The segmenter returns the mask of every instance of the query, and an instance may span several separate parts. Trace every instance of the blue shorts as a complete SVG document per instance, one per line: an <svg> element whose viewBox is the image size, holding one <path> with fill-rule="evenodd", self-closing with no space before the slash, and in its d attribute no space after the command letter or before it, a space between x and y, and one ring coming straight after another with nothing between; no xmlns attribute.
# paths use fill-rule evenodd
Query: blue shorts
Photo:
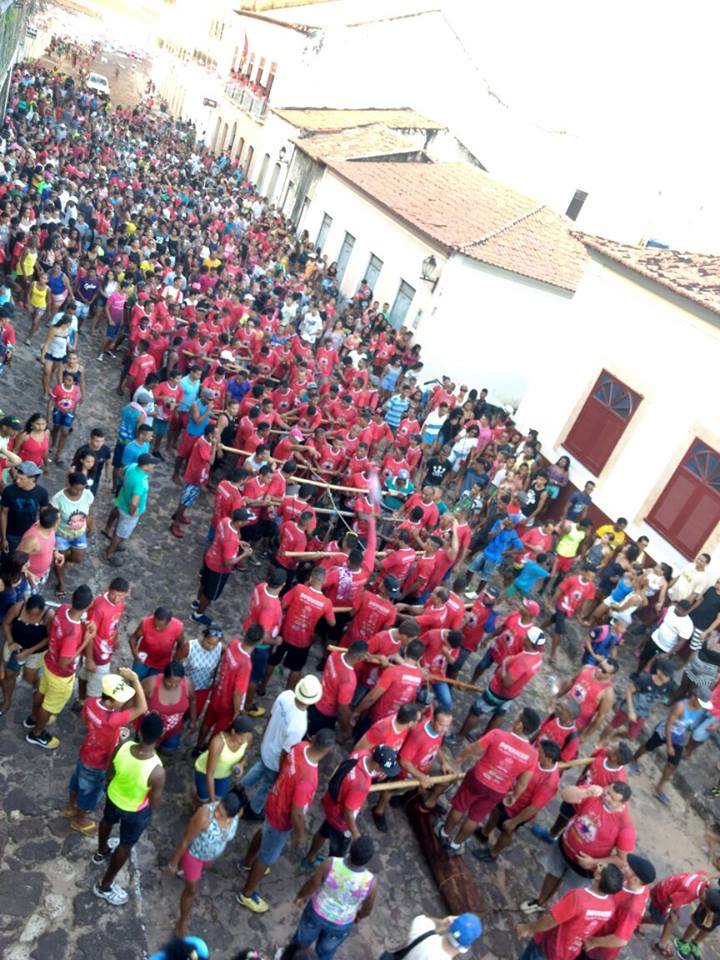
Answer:
<svg viewBox="0 0 720 960"><path fill-rule="evenodd" d="M258 855L261 862L268 866L273 865L280 857L291 831L278 831L269 824L267 819L263 822L261 840Z"/></svg>
<svg viewBox="0 0 720 960"><path fill-rule="evenodd" d="M90 812L95 809L104 791L106 776L106 768L97 769L88 767L78 760L71 775L69 783L69 790L77 794L76 804L77 808L85 812Z"/></svg>
<svg viewBox="0 0 720 960"><path fill-rule="evenodd" d="M200 494L202 488L198 485L187 483L185 483L182 488L179 501L182 506L189 507L193 506L197 500Z"/></svg>
<svg viewBox="0 0 720 960"><path fill-rule="evenodd" d="M205 773L195 770L194 772L195 786L198 798L201 802L205 803L209 801L207 786L207 781ZM231 781L229 776L224 778L214 778L214 789L216 798L220 799L226 795L230 787Z"/></svg>
<svg viewBox="0 0 720 960"><path fill-rule="evenodd" d="M497 696L488 688L474 701L470 709L473 716L491 715L493 716L502 715L507 712L512 704L512 700L502 698Z"/></svg>
<svg viewBox="0 0 720 960"><path fill-rule="evenodd" d="M251 654L252 667L251 672L251 682L257 685L262 681L267 667L270 655L270 648L266 646L254 648Z"/></svg>
<svg viewBox="0 0 720 960"><path fill-rule="evenodd" d="M468 567L471 572L479 574L488 579L495 573L500 563L485 556L483 551L473 558Z"/></svg>
<svg viewBox="0 0 720 960"><path fill-rule="evenodd" d="M108 324L106 327L106 339L112 339L116 338L119 333L121 328L121 324Z"/></svg>
<svg viewBox="0 0 720 960"><path fill-rule="evenodd" d="M56 533L56 546L59 551L63 552L70 549L86 549L88 545L87 535L83 534L79 537L69 540Z"/></svg>
<svg viewBox="0 0 720 960"><path fill-rule="evenodd" d="M161 438L165 437L169 430L170 422L169 420L161 420L154 416L152 425L153 435Z"/></svg>
<svg viewBox="0 0 720 960"><path fill-rule="evenodd" d="M182 731L179 730L165 739L159 742L159 747L162 751L169 752L174 752L179 748L180 744Z"/></svg>
<svg viewBox="0 0 720 960"><path fill-rule="evenodd" d="M144 831L150 823L152 815L150 806L148 805L137 811L125 811L118 807L107 796L102 820L111 825L120 822L120 843L123 847L130 848L135 845Z"/></svg>
<svg viewBox="0 0 720 960"><path fill-rule="evenodd" d="M112 460L112 466L117 469L120 469L123 465L123 457L125 450L128 441L122 441L118 440L115 445Z"/></svg>
<svg viewBox="0 0 720 960"><path fill-rule="evenodd" d="M141 661L133 661L132 668L133 670L141 681L149 677L158 675L164 672L163 670L154 668L147 666Z"/></svg>
<svg viewBox="0 0 720 960"><path fill-rule="evenodd" d="M61 427L69 429L72 427L75 419L75 414L70 412L64 412L57 409L53 409L52 414L52 425L55 427Z"/></svg>

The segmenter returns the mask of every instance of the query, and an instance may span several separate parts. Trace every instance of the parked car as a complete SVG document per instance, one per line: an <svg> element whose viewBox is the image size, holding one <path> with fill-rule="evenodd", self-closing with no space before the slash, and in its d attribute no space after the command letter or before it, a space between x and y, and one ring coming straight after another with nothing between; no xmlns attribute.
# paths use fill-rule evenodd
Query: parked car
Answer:
<svg viewBox="0 0 720 960"><path fill-rule="evenodd" d="M85 83L85 87L89 90L93 91L99 95L108 99L110 98L110 86L107 77L98 73L90 72Z"/></svg>

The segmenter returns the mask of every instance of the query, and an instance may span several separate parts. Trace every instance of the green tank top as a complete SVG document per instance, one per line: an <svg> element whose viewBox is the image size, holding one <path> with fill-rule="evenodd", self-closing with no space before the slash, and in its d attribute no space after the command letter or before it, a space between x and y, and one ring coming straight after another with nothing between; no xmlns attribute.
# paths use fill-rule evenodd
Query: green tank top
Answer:
<svg viewBox="0 0 720 960"><path fill-rule="evenodd" d="M163 764L156 754L146 759L138 759L131 752L131 748L135 745L133 741L128 741L122 745L116 754L113 761L114 773L107 790L108 797L120 810L135 812L146 806L149 792L148 781L151 774L156 767Z"/></svg>
<svg viewBox="0 0 720 960"><path fill-rule="evenodd" d="M213 776L216 780L226 778L230 776L234 767L243 759L247 748L247 743L243 742L238 749L234 750L229 746L225 738L224 734L222 734L223 742L223 746L217 761ZM195 765L196 772L207 773L207 762L209 750L205 750L198 758Z"/></svg>
<svg viewBox="0 0 720 960"><path fill-rule="evenodd" d="M580 527L574 523L570 530L557 542L556 553L560 556L567 558L576 556L580 546L586 535L586 530Z"/></svg>

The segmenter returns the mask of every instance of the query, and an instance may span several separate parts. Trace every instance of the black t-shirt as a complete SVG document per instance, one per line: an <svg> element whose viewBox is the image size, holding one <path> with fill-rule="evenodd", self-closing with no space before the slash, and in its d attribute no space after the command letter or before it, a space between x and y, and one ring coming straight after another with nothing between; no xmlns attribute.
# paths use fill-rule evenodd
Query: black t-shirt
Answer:
<svg viewBox="0 0 720 960"><path fill-rule="evenodd" d="M10 484L3 490L0 502L2 507L8 509L7 524L7 535L20 538L38 519L39 510L49 502L48 493L44 487L37 485L31 490L22 490L15 484Z"/></svg>
<svg viewBox="0 0 720 960"><path fill-rule="evenodd" d="M423 485L437 486L441 485L445 477L451 470L452 466L449 460L436 457L432 457L427 462L427 470Z"/></svg>
<svg viewBox="0 0 720 960"><path fill-rule="evenodd" d="M89 445L85 444L78 448L73 458L74 462L79 462L86 454L93 454L96 459L94 466L90 472L93 482L93 492L96 492L102 478L103 469L105 464L111 457L111 450L107 444L102 444L98 450L92 449Z"/></svg>
<svg viewBox="0 0 720 960"><path fill-rule="evenodd" d="M691 620L696 628L704 630L708 628L720 613L720 594L716 591L715 586L710 586L704 593L701 601L695 610L690 613Z"/></svg>

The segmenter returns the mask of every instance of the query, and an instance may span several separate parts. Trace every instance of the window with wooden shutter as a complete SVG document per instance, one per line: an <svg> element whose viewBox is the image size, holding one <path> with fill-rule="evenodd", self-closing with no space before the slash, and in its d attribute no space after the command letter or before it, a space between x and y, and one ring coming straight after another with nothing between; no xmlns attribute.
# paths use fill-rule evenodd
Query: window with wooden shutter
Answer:
<svg viewBox="0 0 720 960"><path fill-rule="evenodd" d="M696 438L646 518L648 524L656 530L684 556L690 558L696 555L720 521L720 454Z"/></svg>
<svg viewBox="0 0 720 960"><path fill-rule="evenodd" d="M599 475L642 400L642 396L632 390L603 369L568 435L563 446L594 474Z"/></svg>

